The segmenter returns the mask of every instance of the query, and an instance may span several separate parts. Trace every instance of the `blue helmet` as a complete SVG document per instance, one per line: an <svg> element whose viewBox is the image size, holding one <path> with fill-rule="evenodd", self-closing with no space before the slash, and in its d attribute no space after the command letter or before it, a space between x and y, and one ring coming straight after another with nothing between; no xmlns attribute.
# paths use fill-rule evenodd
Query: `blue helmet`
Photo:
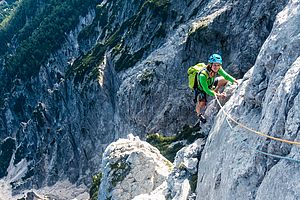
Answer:
<svg viewBox="0 0 300 200"><path fill-rule="evenodd" d="M218 54L212 54L209 58L208 62L211 63L218 63L222 65L222 57Z"/></svg>

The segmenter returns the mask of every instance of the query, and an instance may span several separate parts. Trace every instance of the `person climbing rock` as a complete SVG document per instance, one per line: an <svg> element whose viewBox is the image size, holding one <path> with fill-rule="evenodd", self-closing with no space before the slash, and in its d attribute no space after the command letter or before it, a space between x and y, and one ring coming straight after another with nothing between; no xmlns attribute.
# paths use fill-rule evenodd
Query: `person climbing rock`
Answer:
<svg viewBox="0 0 300 200"><path fill-rule="evenodd" d="M213 96L217 96L219 98L225 98L226 96L225 92L219 93L220 88L225 86L229 81L232 83L238 83L236 79L227 73L222 67L222 57L218 54L212 54L208 60L208 64L200 63L194 66L190 67L188 73L190 82L190 75L194 77L194 81L190 87L194 89L195 98L194 100L196 103L196 112L199 119L202 123L206 123L206 119L203 113L205 109L207 101L207 95ZM195 75L191 75L190 70L193 67L197 73ZM218 78L217 75L221 75Z"/></svg>

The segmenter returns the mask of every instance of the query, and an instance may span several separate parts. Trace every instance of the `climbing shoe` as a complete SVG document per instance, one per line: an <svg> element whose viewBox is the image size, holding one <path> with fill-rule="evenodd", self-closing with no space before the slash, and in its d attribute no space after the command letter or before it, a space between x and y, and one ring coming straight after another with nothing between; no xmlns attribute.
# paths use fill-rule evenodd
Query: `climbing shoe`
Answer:
<svg viewBox="0 0 300 200"><path fill-rule="evenodd" d="M201 112L198 116L199 120L203 123L206 123L206 119L202 113Z"/></svg>

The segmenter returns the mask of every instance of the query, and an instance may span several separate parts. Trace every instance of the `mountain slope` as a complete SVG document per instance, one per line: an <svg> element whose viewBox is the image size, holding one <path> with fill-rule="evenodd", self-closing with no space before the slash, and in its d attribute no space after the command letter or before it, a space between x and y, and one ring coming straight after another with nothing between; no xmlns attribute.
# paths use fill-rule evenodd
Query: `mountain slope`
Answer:
<svg viewBox="0 0 300 200"><path fill-rule="evenodd" d="M287 1L276 2L270 1L190 1L168 0L94 1L85 1L82 7L76 6L84 1L45 1L24 0L16 11L22 13L10 20L5 29L0 29L1 53L0 61L1 87L1 104L0 136L1 142L11 136L14 144L11 153L7 157L11 167L27 161L27 168L20 177L11 180L15 193L27 188L51 186L59 181L67 179L73 184L81 184L90 185L92 175L99 170L102 154L109 143L132 132L144 138L146 134L159 132L168 135L174 134L186 124L195 123L194 107L191 94L187 87L186 71L189 66L200 61L204 63L212 52L220 52L224 58L224 67L232 74L240 78L253 66L261 47L271 31L277 13L283 9ZM2 176L6 176L8 165L1 166Z"/></svg>

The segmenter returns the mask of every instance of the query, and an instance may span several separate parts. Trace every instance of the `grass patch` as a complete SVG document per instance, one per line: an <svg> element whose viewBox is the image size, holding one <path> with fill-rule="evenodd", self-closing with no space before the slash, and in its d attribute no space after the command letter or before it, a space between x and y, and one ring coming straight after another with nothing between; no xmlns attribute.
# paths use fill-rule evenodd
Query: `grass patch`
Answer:
<svg viewBox="0 0 300 200"><path fill-rule="evenodd" d="M126 160L128 156L125 156L117 162L110 165L111 171L113 171L112 177L112 181L111 185L114 187L119 183L123 181L129 172L131 168L126 162Z"/></svg>
<svg viewBox="0 0 300 200"><path fill-rule="evenodd" d="M92 177L92 185L89 192L90 196L90 199L88 200L97 200L98 198L99 187L101 182L102 176L102 172L100 172L96 174Z"/></svg>
<svg viewBox="0 0 300 200"><path fill-rule="evenodd" d="M176 136L162 136L158 134L150 134L149 136L148 134L146 141L157 148L163 156L169 160L171 162L173 162L177 152L178 151L184 146L182 143L176 141L178 141ZM174 143L176 144L172 145L170 145ZM176 142L178 143L175 143Z"/></svg>
<svg viewBox="0 0 300 200"><path fill-rule="evenodd" d="M170 161L173 162L177 152L187 144L191 144L192 143L199 138L203 138L205 137L203 134L199 133L200 128L198 127L191 127L187 125L185 125L182 130L182 131L178 132L175 136L163 136L157 133L155 134L149 134L146 139L147 142L154 146L159 150L162 155Z"/></svg>
<svg viewBox="0 0 300 200"><path fill-rule="evenodd" d="M149 44L144 47L140 49L136 52L132 54L125 52L122 55L121 53L121 57L116 61L115 66L116 71L120 71L126 69L127 69L133 66L143 57L145 50L149 48L150 45Z"/></svg>
<svg viewBox="0 0 300 200"><path fill-rule="evenodd" d="M96 70L95 72L96 67L103 61L105 52L106 50L106 46L102 44L98 43L94 48L85 55L75 60L71 68L67 71L66 76L67 77L74 75L74 83L82 83L84 80L85 75L89 74L90 72L92 77L97 77L97 72L96 74L94 73L98 71Z"/></svg>

